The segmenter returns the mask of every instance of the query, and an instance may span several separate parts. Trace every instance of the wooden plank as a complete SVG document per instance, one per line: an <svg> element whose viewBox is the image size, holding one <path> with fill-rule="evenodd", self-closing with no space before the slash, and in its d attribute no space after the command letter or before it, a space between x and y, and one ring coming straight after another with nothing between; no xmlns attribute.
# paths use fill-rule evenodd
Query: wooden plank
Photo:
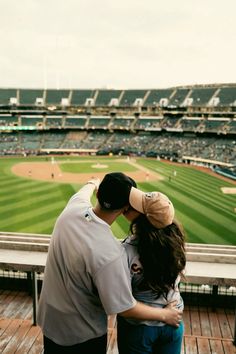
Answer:
<svg viewBox="0 0 236 354"><path fill-rule="evenodd" d="M236 348L233 344L233 342L227 341L223 341L222 344L223 344L224 352L226 354L235 354L236 352Z"/></svg>
<svg viewBox="0 0 236 354"><path fill-rule="evenodd" d="M23 341L21 341L20 345L15 352L15 354L27 354L30 349L41 331L41 329L37 326L33 326L31 323L31 326L28 332L26 337L23 338Z"/></svg>
<svg viewBox="0 0 236 354"><path fill-rule="evenodd" d="M225 354L224 351L221 340L211 340L210 338L209 342L211 350L212 353L221 354Z"/></svg>
<svg viewBox="0 0 236 354"><path fill-rule="evenodd" d="M36 339L32 345L28 353L29 354L41 354L39 353L43 352L43 335L41 331L40 331L37 337L36 338Z"/></svg>
<svg viewBox="0 0 236 354"><path fill-rule="evenodd" d="M185 337L184 341L185 345L185 350L186 354L198 354L197 345L197 341L195 337Z"/></svg>
<svg viewBox="0 0 236 354"><path fill-rule="evenodd" d="M219 321L220 328L221 332L223 338L232 339L232 336L229 323L226 315L224 309L218 309L216 310Z"/></svg>
<svg viewBox="0 0 236 354"><path fill-rule="evenodd" d="M10 325L11 321L11 319L7 318L0 318L0 339L2 335L5 332L6 328Z"/></svg>
<svg viewBox="0 0 236 354"><path fill-rule="evenodd" d="M20 344L22 340L27 334L31 326L31 322L29 321L14 320L14 322L19 323L19 326L17 330L14 335L8 343L2 353L5 354L15 353Z"/></svg>
<svg viewBox="0 0 236 354"><path fill-rule="evenodd" d="M233 339L234 335L235 328L234 328L236 324L236 314L234 309L225 309L226 316L229 324L230 329L232 336Z"/></svg>
<svg viewBox="0 0 236 354"><path fill-rule="evenodd" d="M27 296L24 300L22 305L16 312L14 316L15 318L19 318L28 319L28 317L32 317L32 298L29 296Z"/></svg>
<svg viewBox="0 0 236 354"><path fill-rule="evenodd" d="M213 337L217 337L219 338L221 337L221 333L220 326L217 314L216 312L209 312L209 319L211 326L211 334Z"/></svg>
<svg viewBox="0 0 236 354"><path fill-rule="evenodd" d="M6 330L2 333L1 337L0 346L0 352L2 353L5 348L15 334L19 327L22 321L23 320L19 320L17 321L11 320L10 324L7 326Z"/></svg>
<svg viewBox="0 0 236 354"><path fill-rule="evenodd" d="M191 321L192 333L190 334L195 335L199 335L199 337L202 333L201 332L200 320L198 307L194 306L190 306L190 315Z"/></svg>
<svg viewBox="0 0 236 354"><path fill-rule="evenodd" d="M184 333L186 334L190 334L192 333L191 324L190 313L189 306L186 305L184 309L183 314L184 329Z"/></svg>
<svg viewBox="0 0 236 354"><path fill-rule="evenodd" d="M207 308L201 307L199 309L200 322L201 330L201 335L204 336L211 336L211 327L209 319L208 310Z"/></svg>
<svg viewBox="0 0 236 354"><path fill-rule="evenodd" d="M17 317L16 314L16 312L20 310L20 309L24 304L25 300L26 302L26 297L20 292L16 294L13 300L12 301L11 299L9 303L8 301L8 306L6 306L5 307L1 313L2 317L10 317L13 312L15 318ZM9 299L7 300L9 301ZM4 304L6 305L6 303ZM32 300L31 301L32 303Z"/></svg>
<svg viewBox="0 0 236 354"><path fill-rule="evenodd" d="M13 302L13 305L18 292L16 291L9 291L3 299L3 302L1 303L0 312L0 316L4 317L3 314L6 310ZM6 315L5 317L7 317Z"/></svg>
<svg viewBox="0 0 236 354"><path fill-rule="evenodd" d="M198 337L197 340L198 354L211 354L211 348L210 350L209 340L205 338L202 338Z"/></svg>

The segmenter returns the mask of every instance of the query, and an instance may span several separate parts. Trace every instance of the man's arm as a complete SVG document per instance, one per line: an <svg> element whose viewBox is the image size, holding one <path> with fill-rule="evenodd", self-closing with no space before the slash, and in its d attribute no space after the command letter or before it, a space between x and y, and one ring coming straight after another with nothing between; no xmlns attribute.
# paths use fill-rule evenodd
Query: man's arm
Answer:
<svg viewBox="0 0 236 354"><path fill-rule="evenodd" d="M139 320L145 320L156 321L165 322L165 323L173 326L178 327L180 322L181 322L182 316L182 311L176 309L176 302L171 303L167 306L164 308L158 308L149 306L139 302L137 302L137 304L132 308L126 311L119 313L119 315L124 317L125 318L131 318Z"/></svg>
<svg viewBox="0 0 236 354"><path fill-rule="evenodd" d="M89 201L94 191L97 191L98 187L100 183L100 179L98 178L91 178L78 192L71 197L68 203L68 205L74 202L75 200L80 199L81 201L86 200L84 201Z"/></svg>

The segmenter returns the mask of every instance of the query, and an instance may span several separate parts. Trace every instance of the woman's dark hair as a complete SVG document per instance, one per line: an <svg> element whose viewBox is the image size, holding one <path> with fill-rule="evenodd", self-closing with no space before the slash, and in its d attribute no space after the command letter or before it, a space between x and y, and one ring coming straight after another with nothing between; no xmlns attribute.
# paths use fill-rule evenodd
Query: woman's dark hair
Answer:
<svg viewBox="0 0 236 354"><path fill-rule="evenodd" d="M173 289L177 276L181 275L186 263L185 248L185 238L184 233L179 224L175 221L167 227L158 229L152 225L144 214L139 214L141 215L131 223L130 231L138 238L138 251L141 264L142 262L144 279L140 287L143 290L150 288L156 293L158 298L161 294L166 297L170 289Z"/></svg>

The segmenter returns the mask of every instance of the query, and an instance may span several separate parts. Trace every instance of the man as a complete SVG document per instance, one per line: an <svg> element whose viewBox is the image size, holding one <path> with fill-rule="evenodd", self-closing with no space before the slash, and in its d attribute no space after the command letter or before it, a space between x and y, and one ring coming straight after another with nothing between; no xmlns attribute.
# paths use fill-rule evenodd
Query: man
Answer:
<svg viewBox="0 0 236 354"><path fill-rule="evenodd" d="M178 327L181 317L181 312L175 309L174 305L161 309L155 309L136 301L132 295L128 266L124 249L118 240L113 236L110 226L118 216L127 211L130 205L129 200L132 191L132 200L135 200L136 183L130 178L122 173L110 173L105 176L100 185L98 179L92 179L75 194L69 201L66 207L57 220L52 234L44 276L43 286L40 298L38 316L38 322L42 329L44 336L44 353L77 353L86 354L95 353L102 354L106 353L107 333L107 315L118 313L122 316L140 319L159 320ZM163 217L167 224L172 222L173 216L173 206L168 200L168 206L165 199L165 212ZM97 189L97 202L94 209L90 201L93 191Z"/></svg>

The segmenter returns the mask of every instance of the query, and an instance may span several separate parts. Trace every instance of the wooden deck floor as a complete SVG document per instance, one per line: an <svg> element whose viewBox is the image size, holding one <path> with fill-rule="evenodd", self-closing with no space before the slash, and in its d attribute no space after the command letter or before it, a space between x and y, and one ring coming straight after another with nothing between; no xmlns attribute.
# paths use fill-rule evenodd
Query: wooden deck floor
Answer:
<svg viewBox="0 0 236 354"><path fill-rule="evenodd" d="M231 309L226 309L218 308L213 312L210 308L194 306L186 306L184 312L185 334L182 350L182 354L236 354L236 347L233 345L232 340L234 333L234 311ZM42 353L42 334L40 328L36 326L32 326L32 301L30 296L23 292L0 290L0 353L7 354L11 354L15 353L20 354L38 354ZM110 317L108 324L109 341L108 350L108 354L118 354L116 343L116 338L115 317Z"/></svg>

